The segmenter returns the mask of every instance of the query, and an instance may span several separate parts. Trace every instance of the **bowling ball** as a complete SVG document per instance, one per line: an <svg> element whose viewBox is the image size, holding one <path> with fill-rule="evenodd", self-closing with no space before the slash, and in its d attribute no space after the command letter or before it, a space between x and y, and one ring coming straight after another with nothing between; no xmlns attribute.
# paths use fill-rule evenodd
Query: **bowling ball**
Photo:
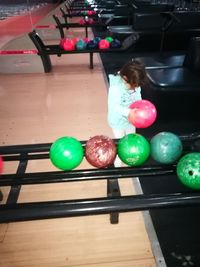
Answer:
<svg viewBox="0 0 200 267"><path fill-rule="evenodd" d="M94 24L94 20L91 18L89 18L87 22L90 26L91 25Z"/></svg>
<svg viewBox="0 0 200 267"><path fill-rule="evenodd" d="M79 41L79 37L74 37L73 36L72 41L76 47L76 43Z"/></svg>
<svg viewBox="0 0 200 267"><path fill-rule="evenodd" d="M83 18L82 17L79 21L80 26L81 25L85 25L86 23L85 19Z"/></svg>
<svg viewBox="0 0 200 267"><path fill-rule="evenodd" d="M100 37L95 37L94 39L98 44L100 42L102 38Z"/></svg>
<svg viewBox="0 0 200 267"><path fill-rule="evenodd" d="M65 38L63 38L61 39L59 44L60 48L64 49L64 46Z"/></svg>
<svg viewBox="0 0 200 267"><path fill-rule="evenodd" d="M110 48L120 48L121 46L121 41L117 39L113 39L113 40L110 44Z"/></svg>
<svg viewBox="0 0 200 267"><path fill-rule="evenodd" d="M71 170L75 168L82 162L84 154L84 151L81 143L76 139L75 138L66 136L67 137L62 137L58 139L51 145L50 150L50 159L53 164L58 168L62 170Z"/></svg>
<svg viewBox="0 0 200 267"><path fill-rule="evenodd" d="M113 40L113 38L109 36L104 39L107 40L110 44Z"/></svg>
<svg viewBox="0 0 200 267"><path fill-rule="evenodd" d="M84 1L84 6L88 6L90 4L86 1Z"/></svg>
<svg viewBox="0 0 200 267"><path fill-rule="evenodd" d="M78 50L82 50L86 49L87 45L87 43L85 43L83 39L80 39L76 44L76 49Z"/></svg>
<svg viewBox="0 0 200 267"><path fill-rule="evenodd" d="M116 155L116 147L114 141L108 137L103 135L98 135L91 138L86 142L85 151L85 156L88 162L93 166L99 168L104 168L110 166L114 162Z"/></svg>
<svg viewBox="0 0 200 267"><path fill-rule="evenodd" d="M75 50L75 45L73 40L69 39L65 39L65 41L63 45L64 50L69 51Z"/></svg>
<svg viewBox="0 0 200 267"><path fill-rule="evenodd" d="M93 12L94 11L91 10L87 11L87 15L91 16L92 14L93 16Z"/></svg>
<svg viewBox="0 0 200 267"><path fill-rule="evenodd" d="M1 155L0 158L0 175L3 171L3 159Z"/></svg>
<svg viewBox="0 0 200 267"><path fill-rule="evenodd" d="M180 181L186 186L192 189L200 190L200 153L198 152L192 152L183 156L178 162L176 172L177 170L177 175Z"/></svg>
<svg viewBox="0 0 200 267"><path fill-rule="evenodd" d="M130 105L130 109L133 109L134 114L135 115L128 118L130 123L134 125L137 128L146 128L152 125L155 121L157 116L157 112L155 107L150 101L146 100L139 100L137 101L136 101Z"/></svg>
<svg viewBox="0 0 200 267"><path fill-rule="evenodd" d="M88 43L89 41L90 40L86 37L85 37L83 38L82 38L85 43Z"/></svg>
<svg viewBox="0 0 200 267"><path fill-rule="evenodd" d="M154 160L160 163L166 164L170 164L176 161L181 156L183 149L182 143L179 137L176 135L170 132L160 132L153 137L150 142L151 148L151 155Z"/></svg>
<svg viewBox="0 0 200 267"><path fill-rule="evenodd" d="M130 166L139 166L143 164L148 158L150 154L150 145L146 138L139 134L128 134L119 140L117 150L118 155L121 160L126 164Z"/></svg>
<svg viewBox="0 0 200 267"><path fill-rule="evenodd" d="M99 49L109 49L110 45L110 43L105 39L103 39L99 41L98 45Z"/></svg>
<svg viewBox="0 0 200 267"><path fill-rule="evenodd" d="M94 39L90 40L89 40L87 44L88 49L93 49L97 48L98 44Z"/></svg>

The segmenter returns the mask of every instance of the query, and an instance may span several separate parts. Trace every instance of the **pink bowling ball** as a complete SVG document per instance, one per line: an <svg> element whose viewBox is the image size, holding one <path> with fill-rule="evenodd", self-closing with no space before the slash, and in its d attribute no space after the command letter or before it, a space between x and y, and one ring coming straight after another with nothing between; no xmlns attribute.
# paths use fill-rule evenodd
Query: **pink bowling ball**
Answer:
<svg viewBox="0 0 200 267"><path fill-rule="evenodd" d="M89 41L90 40L86 37L85 37L83 38L82 38L85 43L88 43Z"/></svg>
<svg viewBox="0 0 200 267"><path fill-rule="evenodd" d="M129 117L129 122L135 126L137 128L146 128L150 126L155 122L157 115L157 111L154 105L150 101L146 100L138 100L130 105L130 109L134 109L134 115Z"/></svg>
<svg viewBox="0 0 200 267"><path fill-rule="evenodd" d="M63 45L64 50L68 51L75 50L75 45L73 41L74 40L69 39L65 39L65 41Z"/></svg>
<svg viewBox="0 0 200 267"><path fill-rule="evenodd" d="M87 23L91 25L94 24L94 20L91 18L89 18L87 22Z"/></svg>
<svg viewBox="0 0 200 267"><path fill-rule="evenodd" d="M105 39L101 39L103 40L100 40L98 45L99 47L99 49L109 49L110 45L110 43Z"/></svg>
<svg viewBox="0 0 200 267"><path fill-rule="evenodd" d="M92 10L88 10L90 11L87 11L88 16L89 15L93 15L93 11Z"/></svg>
<svg viewBox="0 0 200 267"><path fill-rule="evenodd" d="M72 40L74 44L75 46L76 44L79 40L81 38L77 37L73 37Z"/></svg>
<svg viewBox="0 0 200 267"><path fill-rule="evenodd" d="M81 18L79 21L80 26L81 25L85 25L86 23L85 19Z"/></svg>

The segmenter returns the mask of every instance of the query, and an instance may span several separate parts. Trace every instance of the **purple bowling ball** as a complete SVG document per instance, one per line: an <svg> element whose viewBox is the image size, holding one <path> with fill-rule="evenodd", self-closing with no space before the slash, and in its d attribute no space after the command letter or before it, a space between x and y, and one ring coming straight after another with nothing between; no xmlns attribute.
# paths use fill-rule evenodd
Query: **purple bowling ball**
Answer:
<svg viewBox="0 0 200 267"><path fill-rule="evenodd" d="M121 46L121 41L117 39L113 39L113 40L110 44L110 48L121 48L122 44Z"/></svg>

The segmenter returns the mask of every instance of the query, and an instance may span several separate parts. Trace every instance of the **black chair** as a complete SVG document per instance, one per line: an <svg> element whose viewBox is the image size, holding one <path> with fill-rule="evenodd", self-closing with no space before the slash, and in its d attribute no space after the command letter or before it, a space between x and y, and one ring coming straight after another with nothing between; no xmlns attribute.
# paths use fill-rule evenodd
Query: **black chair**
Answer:
<svg viewBox="0 0 200 267"><path fill-rule="evenodd" d="M190 41L188 52L186 54L182 65L177 67L173 66L146 69L149 82L147 84L143 89L143 98L148 99L153 102L156 106L158 111L158 118L169 119L188 119L192 117L198 118L200 113L200 107L199 103L200 95L200 81L199 77L200 71L200 37L193 37Z"/></svg>
<svg viewBox="0 0 200 267"><path fill-rule="evenodd" d="M126 34L124 35L130 34L139 29L143 28L143 27L148 30L148 29L159 28L162 26L163 22L162 17L160 17L160 12L172 11L174 7L170 5L162 4L146 4L143 6L137 6L133 4L132 5L132 24L130 25L126 25L112 26L108 28L109 31L114 34ZM142 20L142 21L139 20L140 16L140 14L144 14L145 13L146 15L146 19L143 15ZM148 19L148 22L143 20ZM139 18L136 17L139 15Z"/></svg>
<svg viewBox="0 0 200 267"><path fill-rule="evenodd" d="M133 22L131 26L112 26L108 28L111 34L117 38L120 38L120 36L125 36L134 32L138 33L140 37L138 42L136 46L136 51L155 51L159 49L162 53L163 50L170 51L175 50L186 50L189 44L190 38L194 36L200 36L200 11L163 11L155 13L153 12L140 12L142 11L133 13Z"/></svg>

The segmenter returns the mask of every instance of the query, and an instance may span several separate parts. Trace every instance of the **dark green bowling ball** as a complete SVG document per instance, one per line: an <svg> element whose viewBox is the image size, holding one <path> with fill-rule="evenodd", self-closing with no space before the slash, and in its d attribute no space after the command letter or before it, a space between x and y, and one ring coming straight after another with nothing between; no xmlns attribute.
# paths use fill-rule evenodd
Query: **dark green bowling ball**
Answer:
<svg viewBox="0 0 200 267"><path fill-rule="evenodd" d="M81 143L76 139L72 137L62 137L58 139L51 145L50 150L50 159L53 164L58 168L62 170L71 170L75 168L82 162L84 154L84 150Z"/></svg>
<svg viewBox="0 0 200 267"><path fill-rule="evenodd" d="M149 143L146 139L146 138L141 135L137 134L129 134L120 139L117 148L117 152L120 159L126 164L130 166L139 166L143 164L148 158L150 154L150 147Z"/></svg>
<svg viewBox="0 0 200 267"><path fill-rule="evenodd" d="M176 161L181 156L183 148L182 143L179 137L176 135L170 132L160 132L153 137L150 142L151 148L151 155L154 160L160 163L165 164L170 164Z"/></svg>
<svg viewBox="0 0 200 267"><path fill-rule="evenodd" d="M181 182L186 186L190 188L200 190L200 153L198 152L191 152L193 153L189 153L184 156L178 161L177 168L177 175Z"/></svg>

